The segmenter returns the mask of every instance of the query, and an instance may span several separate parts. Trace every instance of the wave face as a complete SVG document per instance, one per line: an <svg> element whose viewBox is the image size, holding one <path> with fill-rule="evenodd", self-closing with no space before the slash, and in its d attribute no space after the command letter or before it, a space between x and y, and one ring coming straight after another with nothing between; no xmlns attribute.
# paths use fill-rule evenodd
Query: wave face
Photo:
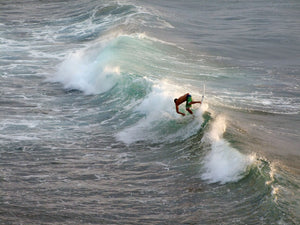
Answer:
<svg viewBox="0 0 300 225"><path fill-rule="evenodd" d="M4 194L0 206L0 219L3 223L86 224L262 224L299 224L299 196L299 128L293 121L299 121L299 66L291 61L290 65L267 50L272 47L283 50L283 46L278 44L285 36L276 38L272 31L284 35L280 29L286 27L279 23L280 18L289 21L291 31L288 39L292 44L296 27L292 26L297 19L290 3L275 3L279 13L274 17L267 2L257 11L258 3L226 2L213 3L205 1L190 2L172 1L172 7L165 1L117 1L97 0L55 1L49 2L28 0L17 4L9 2L0 3L0 69L1 103L0 118L0 179L1 189ZM188 114L183 117L176 113L173 99L190 92L194 100L200 100L205 95L203 103L192 105L193 115L187 113L183 105L179 110ZM279 24L278 30L264 30L265 21L259 17L264 11L266 18ZM246 37L253 35L253 31L262 50L252 51L253 41ZM282 53L286 56L295 52L288 46ZM233 35L235 29L240 31L241 39ZM258 20L248 17L256 12ZM276 58L277 66L269 63ZM259 38L266 34L270 39ZM242 7L245 15L239 14ZM236 40L240 47L231 42Z"/></svg>

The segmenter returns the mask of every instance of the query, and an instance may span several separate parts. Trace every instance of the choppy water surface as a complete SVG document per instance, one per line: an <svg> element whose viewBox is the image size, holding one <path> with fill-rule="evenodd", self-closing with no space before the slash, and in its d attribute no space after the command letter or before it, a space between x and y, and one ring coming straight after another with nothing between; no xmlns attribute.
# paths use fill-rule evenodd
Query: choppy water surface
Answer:
<svg viewBox="0 0 300 225"><path fill-rule="evenodd" d="M293 2L229 1L223 2L191 1L186 2L176 1L58 1L50 2L34 1L9 1L0 3L0 157L0 224L299 224L299 38L299 3ZM201 99L205 89L204 104L193 106L194 116L182 117L176 114L173 99L187 92L191 93L194 99Z"/></svg>

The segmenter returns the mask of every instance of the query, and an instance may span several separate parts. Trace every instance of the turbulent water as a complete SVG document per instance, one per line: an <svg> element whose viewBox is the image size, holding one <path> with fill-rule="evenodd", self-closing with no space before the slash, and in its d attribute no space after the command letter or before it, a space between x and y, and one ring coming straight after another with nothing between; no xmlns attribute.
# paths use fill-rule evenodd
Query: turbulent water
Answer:
<svg viewBox="0 0 300 225"><path fill-rule="evenodd" d="M200 1L143 0L139 1L83 0L63 1L13 0L0 3L0 214L0 224L300 224L300 187L300 115L300 2L291 0L250 1L240 0ZM194 100L200 100L205 93L203 104L193 104L194 115L182 116L176 113L173 100L188 92L192 95ZM186 112L182 105L179 111Z"/></svg>

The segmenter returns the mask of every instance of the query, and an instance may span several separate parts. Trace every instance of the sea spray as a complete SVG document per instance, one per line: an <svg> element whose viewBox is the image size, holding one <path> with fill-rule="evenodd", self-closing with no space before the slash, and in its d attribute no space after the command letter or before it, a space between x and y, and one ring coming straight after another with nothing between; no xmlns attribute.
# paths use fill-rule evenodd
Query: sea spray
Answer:
<svg viewBox="0 0 300 225"><path fill-rule="evenodd" d="M223 140L223 135L226 130L226 120L224 116L218 116L213 123L207 139L211 145L211 150L204 159L204 171L205 171L202 175L202 179L207 180L212 183L218 182L222 183L233 182L237 181L242 178L248 167L251 163L252 157L241 154L238 150L230 146L230 145L224 138Z"/></svg>
<svg viewBox="0 0 300 225"><path fill-rule="evenodd" d="M105 92L112 88L117 82L120 76L120 67L112 62L113 58L113 54L111 48L111 43L108 42L99 47L99 45L88 48L83 48L69 54L66 58L58 67L57 73L49 79L50 81L59 82L63 84L66 89L76 89L82 91L86 94L97 94Z"/></svg>

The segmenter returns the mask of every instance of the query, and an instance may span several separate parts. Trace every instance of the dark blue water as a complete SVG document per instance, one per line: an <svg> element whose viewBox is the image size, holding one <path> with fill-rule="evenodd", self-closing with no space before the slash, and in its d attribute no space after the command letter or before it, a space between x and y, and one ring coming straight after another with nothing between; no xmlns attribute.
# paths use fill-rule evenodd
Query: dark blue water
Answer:
<svg viewBox="0 0 300 225"><path fill-rule="evenodd" d="M147 1L42 1L26 1L0 2L0 153L0 224L299 224L299 111L300 107L299 58L299 16L300 4L296 1ZM188 115L184 117L176 113L173 99L190 92L195 100L199 100L205 95L203 104L193 106L194 116ZM184 106L179 110L185 112Z"/></svg>

